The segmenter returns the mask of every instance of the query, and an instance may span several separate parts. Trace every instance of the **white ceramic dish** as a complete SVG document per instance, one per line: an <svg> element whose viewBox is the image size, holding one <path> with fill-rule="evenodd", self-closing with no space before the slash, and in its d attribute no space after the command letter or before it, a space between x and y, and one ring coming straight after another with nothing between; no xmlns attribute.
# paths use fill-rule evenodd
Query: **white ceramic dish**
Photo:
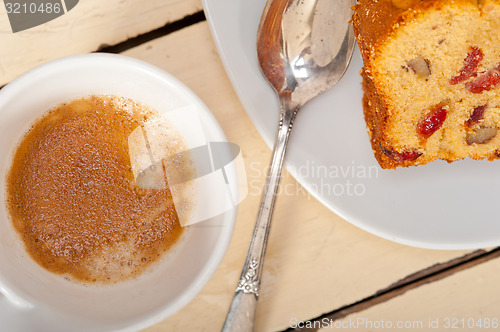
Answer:
<svg viewBox="0 0 500 332"><path fill-rule="evenodd" d="M497 210L497 198L500 193L499 162L465 160L451 164L436 162L421 167L393 170L381 170L372 153L363 117L361 80L359 72L363 65L358 50L345 77L331 90L309 103L297 116L289 146L286 165L289 171L308 191L329 208L356 226L387 239L414 246L438 249L463 249L496 246L500 244L500 223ZM249 1L241 0L224 1L214 0L203 0L204 7L213 35L230 78L249 116L269 146L273 144L278 118L277 100L271 88L260 74L255 49L257 28L266 0ZM300 194L300 188L285 188L281 194Z"/></svg>
<svg viewBox="0 0 500 332"><path fill-rule="evenodd" d="M146 104L162 112L182 107L189 106L197 111L208 141L226 141L225 135L210 112L195 95L177 80L161 70L146 63L127 57L105 54L91 54L64 58L43 65L18 78L0 91L0 199L3 205L0 210L0 291L10 297L0 296L0 330L6 331L135 331L151 325L174 313L190 301L203 287L215 271L224 255L231 237L236 213L234 209L219 216L192 226L183 234L183 238L159 265L136 279L108 287L86 287L80 284L69 282L41 268L30 259L13 231L4 206L5 198L5 172L9 167L13 150L31 123L49 109L65 101L94 94L106 94L127 97ZM14 306L8 298L28 303L24 308ZM237 190L237 178L229 178L231 188Z"/></svg>

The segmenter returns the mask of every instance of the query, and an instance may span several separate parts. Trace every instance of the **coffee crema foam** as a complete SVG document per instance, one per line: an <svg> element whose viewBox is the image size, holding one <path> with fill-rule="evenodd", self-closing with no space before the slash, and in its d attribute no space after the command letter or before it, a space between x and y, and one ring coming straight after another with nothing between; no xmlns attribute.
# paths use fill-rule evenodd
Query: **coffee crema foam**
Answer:
<svg viewBox="0 0 500 332"><path fill-rule="evenodd" d="M21 238L29 255L40 265L49 271L86 283L114 283L136 277L161 259L163 255L178 241L184 229L180 226L169 188L161 189L143 189L137 186L132 172L127 139L133 130L158 114L148 107L125 98L110 96L92 96L65 103L51 110L34 124L21 141L14 155L13 162L7 177L7 205L14 226ZM176 137L171 144L182 144L182 137Z"/></svg>

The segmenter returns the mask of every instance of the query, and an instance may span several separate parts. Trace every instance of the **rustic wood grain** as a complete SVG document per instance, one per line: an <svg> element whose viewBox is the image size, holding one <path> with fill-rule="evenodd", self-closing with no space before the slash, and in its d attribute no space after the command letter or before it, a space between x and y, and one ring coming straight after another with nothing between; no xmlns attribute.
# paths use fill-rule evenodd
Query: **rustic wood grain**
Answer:
<svg viewBox="0 0 500 332"><path fill-rule="evenodd" d="M392 331L400 324L406 324L404 331L445 331L449 330L470 331L491 331L500 329L500 300L498 296L500 292L500 284L497 279L500 272L500 254L498 249L479 258L455 267L412 286L404 287L400 290L398 296L394 296L378 305L374 303L365 310L354 313L336 321L338 325L355 326L360 330L376 330L373 325L386 326L377 330L390 330L387 326L392 324ZM336 324L323 321L323 328L307 331L331 331L329 325Z"/></svg>
<svg viewBox="0 0 500 332"><path fill-rule="evenodd" d="M52 21L25 31L12 33L8 20L5 7L0 4L0 87L26 71L44 62L67 55L92 52L107 45L114 45L128 39L152 30L202 10L201 0L150 0L146 1L130 0L84 0L66 14Z"/></svg>
<svg viewBox="0 0 500 332"><path fill-rule="evenodd" d="M287 329L288 332L316 332L321 330L321 326L328 327L324 325L333 324L337 321L345 322L344 318L366 310L369 308L403 295L407 292L426 284L441 280L466 269L472 268L478 265L500 257L500 249L496 248L488 251L479 250L443 263L437 264L414 274L408 276L385 289L381 290L369 297L360 301L335 310L335 311L325 314L310 321L304 322L295 327Z"/></svg>

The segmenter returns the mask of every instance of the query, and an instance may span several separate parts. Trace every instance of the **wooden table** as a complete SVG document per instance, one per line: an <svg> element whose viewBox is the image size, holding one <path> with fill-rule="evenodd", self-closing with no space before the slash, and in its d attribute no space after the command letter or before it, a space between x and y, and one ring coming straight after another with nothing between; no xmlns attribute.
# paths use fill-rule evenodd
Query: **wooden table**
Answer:
<svg viewBox="0 0 500 332"><path fill-rule="evenodd" d="M338 327L362 331L392 329L402 326L421 331L444 330L447 323L461 327L475 320L476 328L463 328L472 331L492 330L500 317L500 284L496 277L500 271L499 250L494 248L474 251L438 251L413 248L378 238L353 226L330 211L304 191L298 190L296 195L284 195L278 198L265 265L257 321L256 331L277 331L295 328L304 332ZM15 34L11 32L4 7L0 7L0 85L4 85L27 70L52 59L67 55L97 51L120 53L147 61L173 74L195 92L211 110L223 128L229 140L241 146L251 186L262 186L271 152L259 135L240 103L227 77L209 30L200 0L85 0L65 15L43 25ZM221 328L237 282L251 235L260 198L259 193L251 191L240 207L232 241L220 267L200 294L181 311L145 331L217 331ZM281 184L298 186L286 171ZM476 326L482 321L482 329Z"/></svg>

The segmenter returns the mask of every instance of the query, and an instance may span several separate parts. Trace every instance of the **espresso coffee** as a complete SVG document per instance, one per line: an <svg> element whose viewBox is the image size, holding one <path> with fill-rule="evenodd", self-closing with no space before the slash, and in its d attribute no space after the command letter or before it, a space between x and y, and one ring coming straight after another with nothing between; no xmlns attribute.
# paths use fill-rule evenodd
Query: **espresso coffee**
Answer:
<svg viewBox="0 0 500 332"><path fill-rule="evenodd" d="M143 189L137 186L132 172L127 139L130 133L157 114L146 106L124 98L108 96L91 96L60 105L35 122L17 147L7 179L7 205L14 226L21 238L29 255L40 265L46 269L74 280L90 283L114 283L137 276L159 260L179 239L184 229L180 226L169 188L159 189Z"/></svg>

